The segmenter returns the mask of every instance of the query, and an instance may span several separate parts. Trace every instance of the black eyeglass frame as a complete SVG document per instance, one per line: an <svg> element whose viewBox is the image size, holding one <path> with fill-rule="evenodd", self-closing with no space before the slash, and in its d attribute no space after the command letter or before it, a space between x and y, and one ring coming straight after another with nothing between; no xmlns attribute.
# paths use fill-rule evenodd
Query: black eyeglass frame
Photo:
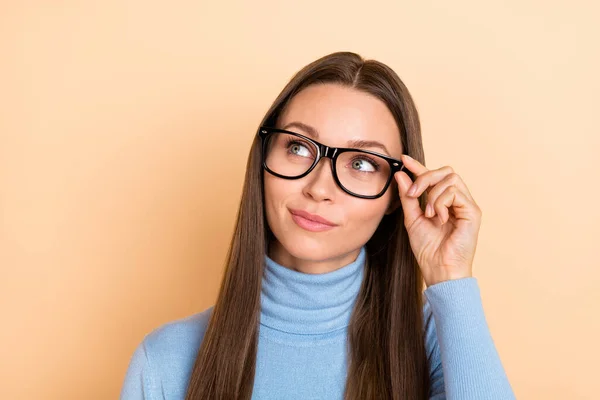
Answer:
<svg viewBox="0 0 600 400"><path fill-rule="evenodd" d="M406 173L414 180L412 174L405 166L402 161L373 151L353 148L333 147L324 145L313 139L298 133L272 127L262 126L259 129L259 136L262 142L262 164L264 169L273 175L281 178L291 180L303 178L309 174L318 164L323 156L331 160L332 175L337 185L345 192L355 197L367 199L375 199L384 195L388 188L392 180L395 173L402 170ZM336 164L337 159L340 154L351 151L373 155L381 158L387 161L390 167L390 175L383 189L377 195L362 195L352 192L344 187L341 183L337 175ZM266 163L266 148L267 138L274 133L284 133L299 137L315 146L318 152L317 156L307 171L300 175L292 177L279 174L270 169Z"/></svg>

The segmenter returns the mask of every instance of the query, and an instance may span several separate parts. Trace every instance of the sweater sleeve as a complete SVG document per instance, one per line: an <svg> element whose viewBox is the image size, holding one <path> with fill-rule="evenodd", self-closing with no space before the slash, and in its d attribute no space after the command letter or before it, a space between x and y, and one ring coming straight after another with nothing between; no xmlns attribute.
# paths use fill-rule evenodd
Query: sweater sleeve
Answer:
<svg viewBox="0 0 600 400"><path fill-rule="evenodd" d="M146 345L146 339L138 345L131 358L128 369L126 373L120 396L120 400L158 400L159 396L156 395L157 388L147 350Z"/></svg>
<svg viewBox="0 0 600 400"><path fill-rule="evenodd" d="M425 329L430 367L431 387L430 400L503 400L516 399L494 344L485 317L478 284L475 277L442 282L428 287L424 292L432 314L426 323Z"/></svg>

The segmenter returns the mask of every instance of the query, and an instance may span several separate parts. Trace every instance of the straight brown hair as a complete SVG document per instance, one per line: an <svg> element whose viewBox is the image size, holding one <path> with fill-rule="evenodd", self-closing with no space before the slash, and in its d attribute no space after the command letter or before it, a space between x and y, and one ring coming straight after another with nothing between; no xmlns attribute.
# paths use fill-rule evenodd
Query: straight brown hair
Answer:
<svg viewBox="0 0 600 400"><path fill-rule="evenodd" d="M365 276L348 326L348 371L345 394L345 400L426 399L429 394L429 368L424 342L422 276L409 242L401 206L384 217L368 244ZM273 236L265 219L261 141L257 134L251 147L235 229L227 255L225 271L216 302L190 377L186 400L212 399L227 400L236 399L251 400L257 351L261 288L266 251ZM276 99L262 120L261 125L276 126L279 117L293 96L310 85L329 83L343 85L375 96L387 105L398 125L403 152L425 164L418 113L408 90L394 71L384 64L374 60L365 60L357 54L349 52L336 52L318 59L297 72ZM389 188L397 194L397 185Z"/></svg>

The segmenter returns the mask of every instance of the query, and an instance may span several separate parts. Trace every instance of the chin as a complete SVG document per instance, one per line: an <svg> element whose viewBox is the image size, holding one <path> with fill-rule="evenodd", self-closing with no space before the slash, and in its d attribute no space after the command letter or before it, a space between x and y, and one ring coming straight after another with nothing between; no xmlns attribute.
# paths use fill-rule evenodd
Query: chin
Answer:
<svg viewBox="0 0 600 400"><path fill-rule="evenodd" d="M280 241L281 246L293 257L306 260L317 261L329 258L332 252L332 246L327 244L329 242L317 237L308 237L301 235L287 235L289 236Z"/></svg>
<svg viewBox="0 0 600 400"><path fill-rule="evenodd" d="M292 234L288 233L284 239L278 241L285 251L295 258L304 260L317 262L332 259L340 256L352 250L346 248L348 243L341 240L334 240L334 238L325 238L318 235L313 237L300 234Z"/></svg>

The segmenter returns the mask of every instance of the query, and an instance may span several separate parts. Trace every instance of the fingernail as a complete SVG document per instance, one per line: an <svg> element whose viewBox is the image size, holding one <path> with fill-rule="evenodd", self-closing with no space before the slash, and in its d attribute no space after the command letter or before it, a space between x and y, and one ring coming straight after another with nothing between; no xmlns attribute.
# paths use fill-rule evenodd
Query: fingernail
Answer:
<svg viewBox="0 0 600 400"><path fill-rule="evenodd" d="M417 190L417 186L414 182L411 187L409 189L407 193L409 196L413 196L416 192Z"/></svg>
<svg viewBox="0 0 600 400"><path fill-rule="evenodd" d="M411 160L414 158L411 157L407 154L403 154L403 156Z"/></svg>
<svg viewBox="0 0 600 400"><path fill-rule="evenodd" d="M425 216L428 217L432 217L434 212L433 207L431 204L428 204L426 208Z"/></svg>

